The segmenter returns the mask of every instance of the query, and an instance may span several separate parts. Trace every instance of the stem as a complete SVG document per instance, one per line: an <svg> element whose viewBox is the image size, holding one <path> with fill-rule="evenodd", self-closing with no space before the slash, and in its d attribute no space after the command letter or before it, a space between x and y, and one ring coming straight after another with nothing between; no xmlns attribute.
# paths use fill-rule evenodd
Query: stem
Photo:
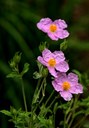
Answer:
<svg viewBox="0 0 89 128"><path fill-rule="evenodd" d="M54 93L56 91L53 90L51 94L47 100L45 104L45 107L49 101Z"/></svg>
<svg viewBox="0 0 89 128"><path fill-rule="evenodd" d="M43 86L46 79L47 78L44 78L41 84L39 89L38 90L38 94L37 92L36 98L39 98L39 96ZM34 112L35 112L38 106L37 104L33 111ZM39 105L41 102L42 101L39 101ZM41 100L42 100L42 99L41 98Z"/></svg>
<svg viewBox="0 0 89 128"><path fill-rule="evenodd" d="M22 90L23 97L25 109L26 113L27 111L27 107L25 94L23 81L22 76L21 78Z"/></svg>
<svg viewBox="0 0 89 128"><path fill-rule="evenodd" d="M86 118L85 115L81 120L77 122L75 126L72 128L78 128L78 125L82 123Z"/></svg>
<svg viewBox="0 0 89 128"><path fill-rule="evenodd" d="M55 98L51 103L48 108L50 108L56 100L58 97L59 99L59 95L55 97Z"/></svg>
<svg viewBox="0 0 89 128"><path fill-rule="evenodd" d="M79 96L75 96L74 104L72 110L71 114L70 112L71 116L71 120L69 124L68 128L70 128L74 119L76 106L78 98L79 98Z"/></svg>
<svg viewBox="0 0 89 128"><path fill-rule="evenodd" d="M38 81L35 91L33 96L32 103L33 106L34 102L35 104L38 97L35 97L35 96L37 93L38 92L41 81L42 78L41 77Z"/></svg>
<svg viewBox="0 0 89 128"><path fill-rule="evenodd" d="M64 116L64 128L66 128L66 124L68 124L68 122L71 116L71 113L69 113L71 109L73 103L73 99L71 100L69 108L66 110L66 112L65 112L65 116ZM67 115L69 116L67 117ZM68 114L69 114L69 115Z"/></svg>

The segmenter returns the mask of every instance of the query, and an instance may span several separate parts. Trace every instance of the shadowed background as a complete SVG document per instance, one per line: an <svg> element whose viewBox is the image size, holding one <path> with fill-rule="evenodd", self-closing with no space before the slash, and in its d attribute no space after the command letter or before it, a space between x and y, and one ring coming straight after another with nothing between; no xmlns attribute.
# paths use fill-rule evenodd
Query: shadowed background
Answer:
<svg viewBox="0 0 89 128"><path fill-rule="evenodd" d="M40 19L44 17L48 17L52 19L53 20L60 19L64 19L68 25L68 30L70 34L70 35L67 40L68 42L68 48L65 52L65 57L69 60L70 70L72 69L76 69L80 71L82 73L86 72L89 73L89 1L87 0L54 0L50 1L46 0L4 0L6 1L0 0L0 109L7 109L9 110L10 105L16 107L14 108L18 108L22 107L24 110L21 88L18 81L16 80L11 79L7 79L6 76L11 70L9 66L9 61L18 50L22 53L22 57L20 65L20 71L23 67L23 63L27 62L31 65L29 71L24 77L25 90L27 99L28 108L30 111L31 98L32 100L33 93L36 86L36 82L33 78L33 73L36 69L37 70L36 60L37 56L42 53L40 53L38 48L40 43L43 42L47 41L51 43L50 49L55 49L60 50L57 48L60 48L60 43L64 40L60 40L56 42L49 39L44 33L37 29L36 24ZM5 115L0 114L0 128L9 128L8 117L4 116ZM50 92L50 88L53 89L51 88L53 87L49 87L47 91ZM9 127L13 127L13 125Z"/></svg>

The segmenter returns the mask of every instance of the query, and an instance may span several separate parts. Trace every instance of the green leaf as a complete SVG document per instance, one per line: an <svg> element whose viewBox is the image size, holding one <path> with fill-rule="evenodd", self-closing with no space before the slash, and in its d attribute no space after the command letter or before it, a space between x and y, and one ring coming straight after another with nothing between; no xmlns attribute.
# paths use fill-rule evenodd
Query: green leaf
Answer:
<svg viewBox="0 0 89 128"><path fill-rule="evenodd" d="M22 77L25 73L27 73L29 69L29 65L30 64L26 63L25 62L24 67L21 73Z"/></svg>
<svg viewBox="0 0 89 128"><path fill-rule="evenodd" d="M65 41L60 44L60 49L61 51L65 51L67 48L67 42L68 41L64 40Z"/></svg>
<svg viewBox="0 0 89 128"><path fill-rule="evenodd" d="M12 72L5 77L9 78L20 78L20 75L16 72Z"/></svg>
<svg viewBox="0 0 89 128"><path fill-rule="evenodd" d="M11 116L11 112L7 110L1 110L0 112L8 116Z"/></svg>
<svg viewBox="0 0 89 128"><path fill-rule="evenodd" d="M38 79L42 77L42 74L41 74L36 71L36 72L33 73L33 77L34 79Z"/></svg>

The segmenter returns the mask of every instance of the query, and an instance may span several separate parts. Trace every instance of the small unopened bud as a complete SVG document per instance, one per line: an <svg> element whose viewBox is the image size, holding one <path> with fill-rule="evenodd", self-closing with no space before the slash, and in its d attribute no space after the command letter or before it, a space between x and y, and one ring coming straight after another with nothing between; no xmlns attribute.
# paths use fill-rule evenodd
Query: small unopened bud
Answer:
<svg viewBox="0 0 89 128"><path fill-rule="evenodd" d="M48 69L47 68L43 68L42 75L44 77L46 77L48 74Z"/></svg>
<svg viewBox="0 0 89 128"><path fill-rule="evenodd" d="M17 64L20 62L21 58L21 53L17 52L16 53L14 57L13 56L13 61Z"/></svg>

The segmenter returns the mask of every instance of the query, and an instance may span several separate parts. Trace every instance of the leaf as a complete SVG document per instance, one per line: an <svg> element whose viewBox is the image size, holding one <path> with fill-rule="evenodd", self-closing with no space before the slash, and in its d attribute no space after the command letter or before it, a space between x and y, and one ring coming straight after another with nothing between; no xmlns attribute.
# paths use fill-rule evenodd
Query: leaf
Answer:
<svg viewBox="0 0 89 128"><path fill-rule="evenodd" d="M20 78L20 76L21 75L17 74L17 72L12 72L5 77L10 78Z"/></svg>
<svg viewBox="0 0 89 128"><path fill-rule="evenodd" d="M25 62L24 67L21 73L22 77L25 73L27 73L29 69L29 65L30 64L26 63Z"/></svg>
<svg viewBox="0 0 89 128"><path fill-rule="evenodd" d="M60 50L65 51L67 48L67 41L65 39L64 42L63 41L60 45Z"/></svg>
<svg viewBox="0 0 89 128"><path fill-rule="evenodd" d="M41 74L36 71L36 72L33 73L33 77L34 79L38 79L42 77L42 74Z"/></svg>
<svg viewBox="0 0 89 128"><path fill-rule="evenodd" d="M0 112L8 116L11 116L11 112L7 110L1 110Z"/></svg>

